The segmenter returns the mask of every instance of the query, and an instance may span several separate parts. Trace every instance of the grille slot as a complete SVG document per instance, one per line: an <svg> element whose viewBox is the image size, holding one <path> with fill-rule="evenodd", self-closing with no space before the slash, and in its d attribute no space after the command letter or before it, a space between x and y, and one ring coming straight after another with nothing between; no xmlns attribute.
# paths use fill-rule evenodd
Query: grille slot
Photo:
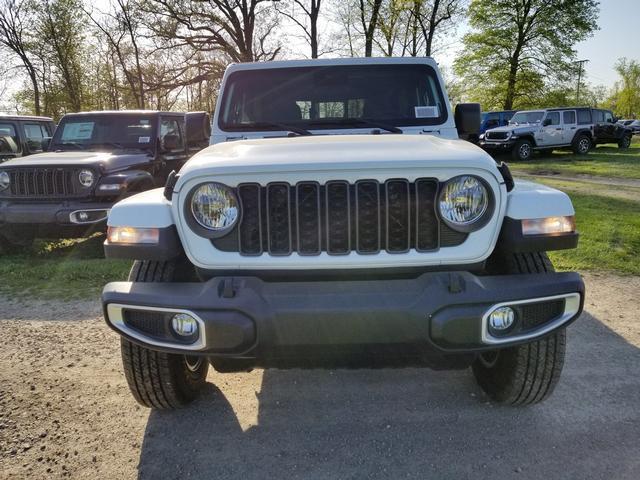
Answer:
<svg viewBox="0 0 640 480"><path fill-rule="evenodd" d="M488 139L500 140L506 140L509 132L503 131L495 132L488 131L484 136Z"/></svg>
<svg viewBox="0 0 640 480"><path fill-rule="evenodd" d="M76 188L73 182L75 169L29 169L21 168L10 171L10 178L11 180L10 189L12 196L25 197L51 197L73 195L77 194Z"/></svg>
<svg viewBox="0 0 640 480"><path fill-rule="evenodd" d="M239 184L237 193L242 206L242 218L240 223L228 236L210 240L219 251L238 252L246 256L266 254L274 255L288 255L295 252L301 255L317 255L324 252L334 255L343 255L355 251L361 254L374 254L383 250L395 254L405 253L413 249L420 252L432 251L442 247L458 246L466 240L467 234L454 231L441 221L436 212L436 199L440 185L436 179L426 178L410 182L405 179L390 179L383 183L372 180L362 180L353 184L340 180L330 181L323 185L310 181L300 182L294 186L283 182L273 182L264 187L256 183Z"/></svg>

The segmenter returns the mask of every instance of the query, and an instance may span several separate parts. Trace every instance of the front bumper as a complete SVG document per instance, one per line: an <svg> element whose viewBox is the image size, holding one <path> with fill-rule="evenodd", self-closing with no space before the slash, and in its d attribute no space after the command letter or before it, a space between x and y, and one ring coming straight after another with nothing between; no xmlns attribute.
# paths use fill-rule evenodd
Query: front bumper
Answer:
<svg viewBox="0 0 640 480"><path fill-rule="evenodd" d="M516 142L511 140L499 141L482 140L479 142L479 146L486 151L491 152L508 152L512 150L515 143Z"/></svg>
<svg viewBox="0 0 640 480"><path fill-rule="evenodd" d="M105 203L73 201L57 202L28 202L0 201L0 227L15 225L32 226L36 228L41 226L80 227L84 225L106 225L108 213L114 202Z"/></svg>
<svg viewBox="0 0 640 480"><path fill-rule="evenodd" d="M121 282L110 283L104 288L102 299L107 323L121 335L148 348L171 352L248 359L260 366L278 366L282 360L309 360L315 356L320 359L332 352L389 352L397 356L409 354L423 359L461 354L475 354L484 350L533 341L569 324L581 314L584 297L584 285L578 273L565 273L499 276L476 276L467 272L425 273L414 279L310 282L266 282L255 277L216 277L204 283L143 283ZM488 333L487 314L499 304L513 305L522 317L516 321L522 324L510 334L497 337ZM171 316L183 311L196 318L200 326L198 338L188 344L182 343L170 329ZM562 308L547 318L530 319L523 312L544 311L549 302L562 302ZM530 305L536 308L524 309L521 305Z"/></svg>

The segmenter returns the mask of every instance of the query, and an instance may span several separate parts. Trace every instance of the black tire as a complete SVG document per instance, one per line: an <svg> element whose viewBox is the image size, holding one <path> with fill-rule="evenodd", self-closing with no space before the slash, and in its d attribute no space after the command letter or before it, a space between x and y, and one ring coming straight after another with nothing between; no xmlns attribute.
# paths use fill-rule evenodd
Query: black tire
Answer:
<svg viewBox="0 0 640 480"><path fill-rule="evenodd" d="M540 340L518 346L489 352L478 357L472 365L474 375L479 385L495 402L511 405L529 405L541 402L551 395L560 377L564 363L566 342L566 330L562 329ZM546 253L517 253L498 259L495 266L505 274L524 274L549 273L555 271Z"/></svg>
<svg viewBox="0 0 640 480"><path fill-rule="evenodd" d="M531 141L526 139L522 139L517 141L513 146L512 155L513 160L518 161L527 161L532 157L533 153L533 145Z"/></svg>
<svg viewBox="0 0 640 480"><path fill-rule="evenodd" d="M627 149L630 147L632 139L632 135L624 135L620 140L618 143L618 147L621 149Z"/></svg>
<svg viewBox="0 0 640 480"><path fill-rule="evenodd" d="M121 343L122 360L126 379L133 396L141 405L156 409L174 409L184 406L194 400L205 384L209 366L207 359L203 357L188 357L184 355L172 354L148 349L122 338ZM177 262L134 261L128 280L138 282L163 282L174 281L178 274L179 270Z"/></svg>
<svg viewBox="0 0 640 480"><path fill-rule="evenodd" d="M577 155L585 155L589 153L593 146L591 138L587 135L582 134L577 137L573 143L572 150Z"/></svg>

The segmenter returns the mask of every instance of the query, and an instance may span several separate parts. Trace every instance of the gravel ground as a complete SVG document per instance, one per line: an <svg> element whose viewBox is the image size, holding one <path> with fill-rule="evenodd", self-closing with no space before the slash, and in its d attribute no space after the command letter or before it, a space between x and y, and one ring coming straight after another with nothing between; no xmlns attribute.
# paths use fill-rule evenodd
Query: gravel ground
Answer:
<svg viewBox="0 0 640 480"><path fill-rule="evenodd" d="M176 412L151 412L137 405L130 395L121 372L118 338L101 322L99 308L94 302L31 302L28 306L3 298L0 345L0 478L242 478L490 478L639 479L640 475L640 327L638 321L640 278L589 274L586 278L588 289L587 311L570 329L566 368L555 394L543 405L522 409L493 406L475 384L469 371L437 372L422 369L334 371L258 371L242 374L210 374L208 390L192 407Z"/></svg>

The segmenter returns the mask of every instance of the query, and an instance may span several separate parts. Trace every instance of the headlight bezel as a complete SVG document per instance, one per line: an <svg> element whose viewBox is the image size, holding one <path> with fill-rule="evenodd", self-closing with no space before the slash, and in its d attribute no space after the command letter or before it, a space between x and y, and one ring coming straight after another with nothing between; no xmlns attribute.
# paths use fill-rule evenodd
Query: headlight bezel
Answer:
<svg viewBox="0 0 640 480"><path fill-rule="evenodd" d="M1 170L0 172L0 176L5 177L5 175L7 180L5 184L4 185L1 181L0 184L0 192L3 192L10 188L11 184L11 178L9 173L5 170Z"/></svg>
<svg viewBox="0 0 640 480"><path fill-rule="evenodd" d="M440 183L438 193L436 199L437 206L436 211L441 221L450 228L461 233L470 233L478 230L486 226L492 218L495 208L495 197L492 189L486 180L477 175L469 174L460 174L452 177ZM479 182L484 188L487 198L486 206L480 215L473 220L468 222L460 223L454 222L448 219L443 213L441 209L441 201L447 185L463 177L470 177Z"/></svg>
<svg viewBox="0 0 640 480"><path fill-rule="evenodd" d="M234 187L229 186L220 182L209 181L199 183L190 189L185 199L184 206L184 216L190 229L198 235L205 238L212 239L220 238L226 236L240 224L242 219L242 205ZM221 229L212 229L201 224L196 217L192 207L193 198L197 191L202 187L209 184L213 184L221 186L227 191L234 200L237 206L238 214L234 222L230 225Z"/></svg>

